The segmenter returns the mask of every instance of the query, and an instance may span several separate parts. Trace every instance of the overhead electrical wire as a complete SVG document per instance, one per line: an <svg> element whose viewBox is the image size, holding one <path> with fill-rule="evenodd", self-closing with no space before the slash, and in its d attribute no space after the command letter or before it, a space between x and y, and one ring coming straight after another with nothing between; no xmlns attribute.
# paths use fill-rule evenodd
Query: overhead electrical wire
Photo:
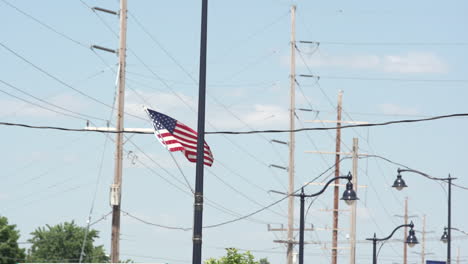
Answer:
<svg viewBox="0 0 468 264"><path fill-rule="evenodd" d="M295 81L299 90L306 101L311 111L316 113L316 118L320 115L320 111L315 110L311 103L305 94L300 83L299 83L296 78ZM329 104L338 111L337 107L335 107L335 106L330 98L327 94L322 88L318 82L318 78L316 81L316 87L318 87L322 93L326 98ZM307 69L312 75L312 71L305 60L302 55L302 51L300 51L296 44L297 42L293 44L295 48L299 53L299 55L304 64L307 68ZM317 44L314 49L310 52L307 53L309 56L315 54L319 49L320 44ZM351 148L342 140L340 140L340 144L342 145L350 151L351 151ZM335 139L328 130L327 133L332 140L336 140ZM315 145L311 139L307 132L306 134L310 141L312 141L313 145ZM321 156L324 161L325 161L323 154ZM317 237L318 239L318 233L317 235L315 231L314 233ZM299 120L299 116L296 114L297 119ZM323 126L324 126L324 122L320 122ZM309 207L309 209L312 204L312 202ZM344 109L341 110L344 112Z"/></svg>
<svg viewBox="0 0 468 264"><path fill-rule="evenodd" d="M253 32L245 38L234 43L230 42L231 45L226 50L216 57L221 59L220 60L215 62L215 63L219 63L220 61L225 60L232 51L241 46L246 44L247 42L263 33L264 32L272 26L276 24L281 21L290 14L290 11L288 10L272 21L268 23L262 27L260 29Z"/></svg>
<svg viewBox="0 0 468 264"><path fill-rule="evenodd" d="M203 228L207 229L210 228L214 228L222 226L249 218L274 206L278 204L283 201L289 197L289 195L285 195L284 197L268 205L254 211L248 214L238 217L234 219L214 224L204 226ZM332 166L326 169L326 170L310 181L312 182L316 180L321 177L335 167L335 163ZM139 220L145 224L157 226L164 228L169 228L162 225L157 224L141 219ZM191 230L191 228L187 227L176 227L172 226L168 229L177 229L185 231ZM292 195L298 192L304 187L307 185L304 185L294 191Z"/></svg>
<svg viewBox="0 0 468 264"><path fill-rule="evenodd" d="M98 120L105 121L107 120L101 118L81 113L76 112L52 103L33 95L15 86L5 81L0 79L0 83L1 83L19 92L35 99L43 103L59 109L66 112L73 114L73 116L69 114L67 114L46 108L42 107L41 106L37 104L33 104L32 102L25 100L3 91L0 91L8 95L16 98L20 100L47 110L71 117L76 118L83 120L87 120L86 118L96 119Z"/></svg>
<svg viewBox="0 0 468 264"><path fill-rule="evenodd" d="M415 170L408 166L391 160L387 158L377 155L366 155L368 156L359 157L359 159L370 158L376 158L381 159L395 165L403 167L406 169L408 169ZM428 179L433 180L439 183L440 183L440 178L435 177L425 174L419 174L422 176L427 178ZM468 187L462 186L453 182L450 184L461 189L468 190ZM448 181L443 181L446 182Z"/></svg>
<svg viewBox="0 0 468 264"><path fill-rule="evenodd" d="M151 36L152 40L156 42L160 48L162 48L168 56L170 56L173 61L177 62L174 57L171 56L168 51L164 49L160 43L153 37L152 37L146 29L144 29L142 25L138 22L139 25L143 28L145 32L146 33ZM141 63L154 75L157 77L160 77L153 71L151 71L148 65L146 65L140 57L136 55L136 53L131 50L130 51L140 62ZM175 157L172 157L177 166L178 166L179 170L183 176L187 184L188 184L188 182L185 176L182 171L181 171L179 166L174 158ZM146 104L150 104L145 100L143 98L143 100ZM134 92L141 98L141 97L135 90ZM132 18L136 20L136 19L131 13ZM183 68L183 66L179 64L178 65L178 66ZM179 99L183 101L182 97L181 99L180 97ZM186 72L186 74L191 74L187 72ZM158 78L161 80L162 82L162 78ZM168 87L169 87L166 83L165 85ZM176 96L178 95L175 92ZM110 27L107 25L106 23L107 27ZM191 188L189 184L188 186ZM102 57L101 60L103 61ZM171 155L172 156L172 152Z"/></svg>
<svg viewBox="0 0 468 264"><path fill-rule="evenodd" d="M304 44L323 45L327 45L350 46L468 46L468 42L460 42L456 41L452 42L360 42L330 41L300 41L298 42Z"/></svg>
<svg viewBox="0 0 468 264"><path fill-rule="evenodd" d="M69 114L52 109L41 105L28 100L15 95L5 91L1 90L0 91L0 92L14 98L29 104L45 110L56 113L62 115L77 119L86 121L87 119L77 116Z"/></svg>
<svg viewBox="0 0 468 264"><path fill-rule="evenodd" d="M226 135L240 135L259 134L263 133L267 134L282 133L287 133L294 132L294 133L306 131L320 131L341 129L365 127L378 127L391 125L396 124L400 124L424 122L458 117L468 117L468 113L458 113L456 114L450 114L446 115L434 116L428 118L416 119L412 119L398 120L376 123L360 124L346 125L339 127L324 127L306 128L302 128L291 130L286 129L286 130L277 129L263 130L239 131L209 131L204 134L211 135L223 134ZM107 133L114 134L118 133L133 134L153 134L153 132L131 131L117 131L97 129L96 130L80 129L66 128L62 127L46 126L38 126L18 123L4 122L0 122L0 125L9 126L14 126L27 128L42 129L46 129L66 131L75 132L88 132Z"/></svg>
<svg viewBox="0 0 468 264"><path fill-rule="evenodd" d="M85 48L89 48L89 45L87 45L70 37L63 33L57 30L38 19L34 17L28 13L20 9L16 6L5 0L0 0L1 1L12 8L16 10L16 11L33 20L49 30L66 39L80 46Z"/></svg>
<svg viewBox="0 0 468 264"><path fill-rule="evenodd" d="M185 194L190 197L192 197L192 194L184 189L175 184L149 166L139 159L135 160L153 174L161 178L167 183ZM207 197L205 195L206 204L220 211L235 217L242 215L231 210L216 202L212 201ZM135 146L143 154L153 163L159 167L162 168L160 164L150 157L148 155L129 139L127 137L126 141L127 140ZM184 183L179 180L171 173L163 168L163 170L176 180L179 184L184 185ZM110 140L114 141L107 133L106 135ZM125 149L124 150L127 154L130 152ZM252 222L256 222L256 220L251 219Z"/></svg>
<svg viewBox="0 0 468 264"><path fill-rule="evenodd" d="M0 46L1 46L6 50L20 59L31 66L45 75L59 83L64 86L93 101L99 104L108 107L106 108L114 109L114 107L113 106L108 104L85 93L69 84L52 74L35 64L34 63L5 45L5 44L0 42ZM125 114L139 119L146 120L146 119L140 117L129 113L125 111Z"/></svg>
<svg viewBox="0 0 468 264"><path fill-rule="evenodd" d="M1 1L6 2L4 0Z"/></svg>
<svg viewBox="0 0 468 264"><path fill-rule="evenodd" d="M318 81L320 80L320 76L314 75L312 70L309 66L302 54L301 50L299 50L297 46L295 46L303 63L306 67L310 74L311 75L299 75L301 76L308 77L312 77L316 79L315 83L327 100L329 104L333 107L334 107L334 105L330 98L324 90L323 90ZM349 126L350 125L346 125L344 126L337 127L335 128L351 127L359 136L359 137L363 138L358 131L357 132L353 125ZM393 219L390 214L386 208L387 207L383 207L384 210L388 217L393 221ZM373 217L372 220L378 229L381 230L381 228L378 223ZM372 190L376 193L378 198L380 197L372 184L371 186ZM348 113L343 109L341 110L344 112L352 121L352 119ZM318 50L320 43L315 43L316 47L315 51L314 52ZM396 249L392 246L392 250L396 253ZM399 201L398 200L392 192L392 194L397 201Z"/></svg>
<svg viewBox="0 0 468 264"><path fill-rule="evenodd" d="M230 184L214 173L212 170L208 169L207 172L211 174L221 182L236 193L240 195L249 201L253 203L262 207L265 207L265 205L258 202L254 199L243 193L238 190ZM277 215L287 218L287 216L271 209L268 210L270 211ZM267 224L267 222L264 223Z"/></svg>
<svg viewBox="0 0 468 264"><path fill-rule="evenodd" d="M168 89L185 105L192 111L196 114L196 110L182 98L180 94L178 93L162 78L149 67L134 51L130 50L131 54L133 54L140 63L154 76ZM175 57L170 54L155 37L150 34L148 30L146 30L140 22L132 15L132 17L142 29L145 33L149 35L150 39L159 47L163 49L163 50L174 63L195 83L193 84L198 84L198 81L177 61ZM244 149L238 144L229 138L225 137L229 142L246 153L251 157L255 157L254 160L258 161L258 159L252 154ZM244 122L225 106L222 104L215 98L211 96L212 99L228 111L232 115L242 122L248 125ZM206 123L215 129L217 128L209 122ZM269 142L269 140L262 136L261 137L265 138L265 140ZM264 162L261 162L264 164L269 165Z"/></svg>
<svg viewBox="0 0 468 264"><path fill-rule="evenodd" d="M91 50L95 56L97 56L107 67L107 64L103 58L98 54L93 49L79 41L59 31L40 20L36 18L24 11L13 5L5 0L0 0L2 1L10 6L20 13L31 19L47 29L72 42L84 48ZM80 0L81 3L94 12L94 13L101 21L114 35L118 37L118 36L106 22L95 12L97 11L93 9L83 1ZM104 105L108 107L113 107L110 109L114 110L115 106L115 98L114 98L112 106L106 104L96 99L86 95L84 96L89 98L94 101ZM42 72L51 77L57 81L59 81L59 79L52 76L41 70L37 67L29 63L31 65ZM77 92L83 95L79 90L75 89L71 86L68 88L71 88ZM141 119L140 117L132 115L128 113L124 113L126 114ZM60 82L67 86L65 82ZM128 88L132 89L131 87ZM111 114L112 116L112 111Z"/></svg>
<svg viewBox="0 0 468 264"><path fill-rule="evenodd" d="M108 137L105 137L103 149L101 156L101 159L99 163L98 170L96 177L95 187L91 202L90 210L88 214L87 224L86 226L85 233L82 244L80 254L80 258L79 263L81 263L83 258L85 254L85 245L88 237L89 231L94 210L95 203L98 191L98 189L101 177L102 177L102 173L105 156L107 144L108 144Z"/></svg>
<svg viewBox="0 0 468 264"><path fill-rule="evenodd" d="M195 83L193 84L198 84L198 81L178 62L176 58L169 53L167 49L165 49L159 41L145 28L134 15L130 13L131 18L135 21L140 28L144 31L157 46L162 49L165 54ZM180 95L174 91L172 87L170 86L157 74L134 52L131 49L130 51L145 68L150 72L169 89L170 89L172 93L188 107L193 111L196 112L193 107L186 103L184 99ZM218 101L216 102L224 107L230 114L234 116L242 122L244 122ZM241 149L243 149L239 145L235 143L230 139L226 138L229 141L234 145ZM247 152L248 156L255 157L254 161L258 159L255 156ZM208 122L209 126L213 126L213 125ZM263 164L267 163L262 162ZM265 138L267 141L269 140ZM216 100L216 98L213 99ZM243 151L246 152L246 150Z"/></svg>
<svg viewBox="0 0 468 264"><path fill-rule="evenodd" d="M444 83L468 83L468 79L414 79L398 78L376 77L371 77L349 76L326 75L303 75L300 77L307 77L323 79L347 80L364 81L384 81L407 82L423 82Z"/></svg>

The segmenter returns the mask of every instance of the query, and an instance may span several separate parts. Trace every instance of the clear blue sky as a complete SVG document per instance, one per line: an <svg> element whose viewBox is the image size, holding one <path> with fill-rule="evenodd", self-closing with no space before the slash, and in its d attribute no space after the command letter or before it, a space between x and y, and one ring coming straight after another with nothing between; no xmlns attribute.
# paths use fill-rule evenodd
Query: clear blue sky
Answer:
<svg viewBox="0 0 468 264"><path fill-rule="evenodd" d="M313 119L334 120L338 90L344 90L344 120L376 122L467 112L468 84L468 39L466 32L468 5L466 1L394 1L387 3L365 0L356 2L334 1L239 0L235 1L209 1L207 131L223 130L288 129L290 5L297 4L297 40L318 41L321 45L297 44L297 74L316 74L320 79L297 77L297 108L314 108L320 113L298 111L297 126L320 127L329 125L305 123ZM91 11L87 6L98 6L118 11L118 1L49 1L0 0L0 21L3 26L0 51L0 121L77 128L85 127L87 118L98 127L116 119L108 106L114 101L117 59L115 55L88 49L93 44L117 49L118 18L111 15ZM114 142L102 134L28 129L2 126L2 174L0 188L0 212L20 229L23 243L36 227L73 220L83 226L93 206L92 222L110 212L108 197L113 176ZM145 104L196 128L196 119L200 21L200 1L130 1L129 7L126 112L143 118L125 116L125 127L151 127L141 107ZM205 193L209 204L205 205L204 224L212 225L250 213L281 198L267 190L284 191L287 185L287 172L267 167L271 164L287 166L288 149L284 146L270 143L271 139L288 140L287 134L270 135L207 135L206 139L214 153L216 164L205 172ZM421 230L421 216L427 215L428 240L426 250L433 259L445 260L445 245L438 241L446 222L446 196L440 185L417 175L405 174L408 190L398 192L390 187L396 175L397 166L381 159L369 158L359 160L359 184L369 186L359 190L358 240L374 235L386 237L402 220L404 198L409 197L409 207L417 230ZM466 175L467 123L464 117L429 122L343 130L342 149L348 152L354 136L359 138L361 152L378 155L438 177L455 176L458 184L468 186ZM171 157L151 135L135 135L127 141L124 167L122 209L146 221L168 226L192 227L193 198ZM267 232L267 223L287 225L287 203L283 203L245 220L204 230L203 258L222 256L227 246L251 250L256 257L268 257L272 264L285 263L285 247L272 241L285 238L285 232ZM145 224L123 213L121 250L122 258L142 262L191 263L191 231L170 230ZM296 188L315 177L333 164L334 156L304 153L309 150L334 151L335 131L297 133ZM306 261L326 263L330 260L331 231L306 232L306 240L323 244L306 246ZM332 215L321 210L332 208L332 191L328 191L312 204L306 222L318 228L332 227ZM464 204L468 191L453 188L453 226L468 231L467 214ZM402 243L394 240L384 245L379 256L380 263L402 263ZM110 251L110 216L93 226L102 235L98 242ZM468 259L466 238L454 231L453 256L460 250L463 259ZM186 161L181 153L174 153L190 183L194 185L194 166ZM371 262L372 244L358 244L358 263ZM340 240L346 241L350 214L343 212L340 216ZM419 263L421 246L409 250L409 263ZM48 105L44 101L75 112L71 117L44 109L64 110ZM352 169L350 159L340 164L343 174ZM339 262L348 262L349 250L341 249ZM311 186L305 191L314 192L317 187ZM43 100L30 97L20 90Z"/></svg>

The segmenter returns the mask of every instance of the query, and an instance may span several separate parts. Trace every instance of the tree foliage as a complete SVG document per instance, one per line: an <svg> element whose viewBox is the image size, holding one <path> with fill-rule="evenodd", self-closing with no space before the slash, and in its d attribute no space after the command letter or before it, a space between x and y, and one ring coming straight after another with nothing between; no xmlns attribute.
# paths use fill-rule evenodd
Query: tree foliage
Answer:
<svg viewBox="0 0 468 264"><path fill-rule="evenodd" d="M265 258L261 259L258 261L255 260L253 255L248 251L244 253L239 253L237 249L233 248L228 248L227 251L227 255L222 257L218 259L211 258L205 261L205 264L269 264L268 260Z"/></svg>
<svg viewBox="0 0 468 264"><path fill-rule="evenodd" d="M24 262L25 254L24 249L19 248L18 243L19 236L19 232L16 228L16 225L9 225L6 217L0 217L0 264L12 264L20 262Z"/></svg>
<svg viewBox="0 0 468 264"><path fill-rule="evenodd" d="M32 245L28 252L27 262L60 262L64 263L69 262L79 262L81 251L86 232L86 228L77 226L73 221L71 222L67 222L53 226L46 225L45 227L40 227L31 233L32 237L29 241ZM109 258L105 253L103 246L94 246L94 242L98 237L98 231L94 230L89 230L84 247L84 254L82 262L92 263L93 262L108 262Z"/></svg>

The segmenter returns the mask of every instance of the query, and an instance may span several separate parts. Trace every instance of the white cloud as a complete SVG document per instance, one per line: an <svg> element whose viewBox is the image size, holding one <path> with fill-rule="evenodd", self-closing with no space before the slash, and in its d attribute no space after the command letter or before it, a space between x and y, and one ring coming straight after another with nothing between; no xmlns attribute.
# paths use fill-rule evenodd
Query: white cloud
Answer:
<svg viewBox="0 0 468 264"><path fill-rule="evenodd" d="M382 104L378 105L378 106L380 110L383 114L392 115L419 115L421 114L419 110L417 108L413 107L406 107L394 104L386 103Z"/></svg>
<svg viewBox="0 0 468 264"><path fill-rule="evenodd" d="M442 73L447 72L448 68L446 64L441 61L435 54L429 53L409 53L403 56L392 56L394 55L384 56L382 66L385 72L410 73Z"/></svg>
<svg viewBox="0 0 468 264"><path fill-rule="evenodd" d="M411 52L401 55L386 55L382 56L376 55L331 55L323 53L316 53L306 59L306 64L310 67L327 67L344 68L372 70L393 73L405 73L409 74L416 73L444 73L448 71L448 67L436 54L425 52ZM302 63L302 59L297 62ZM303 63L301 66L306 67Z"/></svg>

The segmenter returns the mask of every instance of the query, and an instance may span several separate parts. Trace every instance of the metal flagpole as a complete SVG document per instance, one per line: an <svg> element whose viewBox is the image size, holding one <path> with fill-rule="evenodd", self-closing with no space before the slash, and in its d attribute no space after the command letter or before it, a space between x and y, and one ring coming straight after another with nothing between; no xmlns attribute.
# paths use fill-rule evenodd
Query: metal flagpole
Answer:
<svg viewBox="0 0 468 264"><path fill-rule="evenodd" d="M205 111L206 77L206 64L207 42L207 22L208 0L202 0L201 34L200 51L199 87L198 119L198 126L197 130L198 134L197 141L197 151L196 174L194 201L194 218L193 241L193 247L192 264L201 264L202 252L202 228L203 206L203 190L204 156L204 144L205 122Z"/></svg>

